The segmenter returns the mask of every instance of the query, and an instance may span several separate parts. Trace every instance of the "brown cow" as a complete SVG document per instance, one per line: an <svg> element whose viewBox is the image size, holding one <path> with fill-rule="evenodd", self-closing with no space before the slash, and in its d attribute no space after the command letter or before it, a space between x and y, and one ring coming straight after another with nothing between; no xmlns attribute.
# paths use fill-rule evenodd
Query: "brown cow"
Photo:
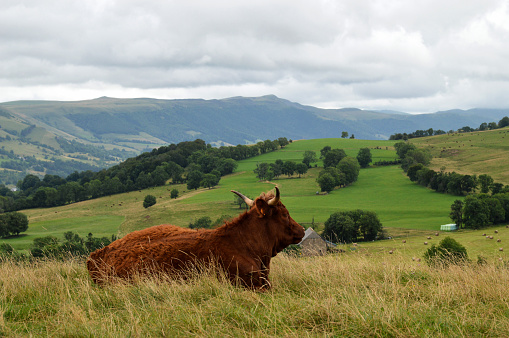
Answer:
<svg viewBox="0 0 509 338"><path fill-rule="evenodd" d="M103 248L93 252L87 261L87 267L94 282L101 283L111 277L131 279L134 274L144 274L155 270L170 274L183 271L190 266L196 265L197 262L208 263L213 260L221 266L233 282L237 279L246 286L257 289L270 288L268 277L271 258L291 244L299 243L304 235L304 228L291 218L285 206L281 203L279 190L276 186L276 195L263 193L253 201L240 193L231 190L243 199L249 205L250 209L229 222L216 229L205 229L195 230L169 225L159 225L131 233Z"/></svg>

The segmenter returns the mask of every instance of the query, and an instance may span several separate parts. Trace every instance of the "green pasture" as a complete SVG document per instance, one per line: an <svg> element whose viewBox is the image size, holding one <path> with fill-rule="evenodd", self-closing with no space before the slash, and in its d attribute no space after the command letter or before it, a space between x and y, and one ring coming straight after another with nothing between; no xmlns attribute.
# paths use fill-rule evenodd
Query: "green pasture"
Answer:
<svg viewBox="0 0 509 338"><path fill-rule="evenodd" d="M397 234L390 239L380 241L352 244L345 244L338 246L349 253L359 252L372 253L384 253L387 255L391 249L394 255L400 256L402 260L410 262L412 258L422 258L425 252L433 245L438 245L441 240L447 236L452 237L466 248L469 259L475 262L479 256L483 257L493 263L501 259L506 262L509 257L509 229L504 226L498 226L477 230L461 230L449 232L422 230L424 231L413 231L401 229L393 233ZM493 239L485 237L492 235Z"/></svg>
<svg viewBox="0 0 509 338"><path fill-rule="evenodd" d="M214 205L216 213L222 209L219 201L233 201L230 190L238 190L251 197L257 197L260 192L271 190L276 183L281 190L282 200L289 210L293 218L299 223L324 222L332 212L356 209L371 210L376 212L385 227L427 230L438 230L441 224L451 223L449 216L450 205L459 197L437 193L411 182L397 166L387 166L361 170L358 181L348 187L337 189L328 194L316 194L320 190L315 180L320 169L312 169L303 177L280 178L269 183L259 183L252 172L247 172L223 178L220 187L203 192L186 199L184 203L191 204ZM223 213L231 212L231 204L227 203Z"/></svg>
<svg viewBox="0 0 509 338"><path fill-rule="evenodd" d="M38 141L39 143L48 145L56 149L60 149L60 145L59 144L56 140L54 135L50 133L43 128L39 127L33 129L31 133L27 136L33 141Z"/></svg>

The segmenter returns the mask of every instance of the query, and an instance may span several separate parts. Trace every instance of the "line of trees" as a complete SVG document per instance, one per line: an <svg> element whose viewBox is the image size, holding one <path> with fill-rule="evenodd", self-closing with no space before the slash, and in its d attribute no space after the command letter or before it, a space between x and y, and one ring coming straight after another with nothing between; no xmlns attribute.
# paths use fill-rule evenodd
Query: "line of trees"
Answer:
<svg viewBox="0 0 509 338"><path fill-rule="evenodd" d="M467 196L464 201L459 200L455 200L451 207L450 217L456 225L460 228L478 229L484 227L507 223L509 223L509 192L504 193L499 193L492 195L485 194L471 195Z"/></svg>
<svg viewBox="0 0 509 338"><path fill-rule="evenodd" d="M498 123L494 122L487 123L485 122L481 124L478 128L472 128L468 126L464 126L456 131L452 130L446 132L442 130L435 130L432 128L425 130L417 130L412 133L397 133L390 136L389 140L407 140L413 138L440 135L448 133L450 134L458 132L459 133L479 131L492 130L502 128L509 126L509 117L505 116Z"/></svg>
<svg viewBox="0 0 509 338"><path fill-rule="evenodd" d="M17 183L19 191L15 192L0 184L0 212L11 211L41 207L52 207L115 194L163 185L168 181L172 183L188 183L188 189L196 189L201 186L210 187L218 184L220 177L232 173L237 167L236 161L248 158L286 146L290 141L283 137L273 141L268 140L260 142L254 145L240 145L228 147L213 148L202 140L188 141L161 147L132 158L110 168L95 172L88 170L80 172L76 171L64 178L57 175L45 175L42 179L35 175L29 174Z"/></svg>
<svg viewBox="0 0 509 338"><path fill-rule="evenodd" d="M300 177L308 171L308 166L304 163L296 163L290 160L284 161L279 159L272 163L257 163L254 172L259 180L271 180L275 178L277 179L282 175L286 175L290 177L297 173Z"/></svg>

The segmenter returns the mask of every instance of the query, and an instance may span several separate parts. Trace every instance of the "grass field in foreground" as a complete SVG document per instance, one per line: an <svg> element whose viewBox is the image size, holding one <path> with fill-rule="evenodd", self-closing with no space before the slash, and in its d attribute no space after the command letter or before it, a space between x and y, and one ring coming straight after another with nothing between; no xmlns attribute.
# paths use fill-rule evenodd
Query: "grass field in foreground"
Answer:
<svg viewBox="0 0 509 338"><path fill-rule="evenodd" d="M361 250L320 257L297 258L279 254L271 263L272 289L265 293L258 293L231 285L213 271L194 275L185 281L168 279L164 277L144 280L136 284L118 284L102 287L92 284L82 260L60 262L51 260L31 263L0 262L0 336L90 336L95 337L158 336L243 337L247 336L268 337L332 336L349 337L509 337L508 293L509 271L505 261L490 261L485 265L469 264L439 269L433 269L397 249L392 255L385 251L367 251Z"/></svg>

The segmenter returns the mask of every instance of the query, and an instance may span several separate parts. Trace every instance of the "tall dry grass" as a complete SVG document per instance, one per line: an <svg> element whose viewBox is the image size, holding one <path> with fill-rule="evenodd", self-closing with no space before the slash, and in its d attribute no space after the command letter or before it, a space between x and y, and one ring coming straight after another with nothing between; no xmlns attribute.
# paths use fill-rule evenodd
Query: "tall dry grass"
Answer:
<svg viewBox="0 0 509 338"><path fill-rule="evenodd" d="M297 258L281 255L274 259L271 273L273 289L264 293L257 293L230 284L212 270L185 280L171 279L162 276L142 280L135 284L117 283L102 288L92 283L81 260L18 263L8 260L0 263L0 336L31 336L126 337L167 336L234 337L253 336L257 337L336 336L404 337L441 336L509 336L509 269L497 262L481 266L473 264L436 269L397 255L368 255L351 253L311 258Z"/></svg>

